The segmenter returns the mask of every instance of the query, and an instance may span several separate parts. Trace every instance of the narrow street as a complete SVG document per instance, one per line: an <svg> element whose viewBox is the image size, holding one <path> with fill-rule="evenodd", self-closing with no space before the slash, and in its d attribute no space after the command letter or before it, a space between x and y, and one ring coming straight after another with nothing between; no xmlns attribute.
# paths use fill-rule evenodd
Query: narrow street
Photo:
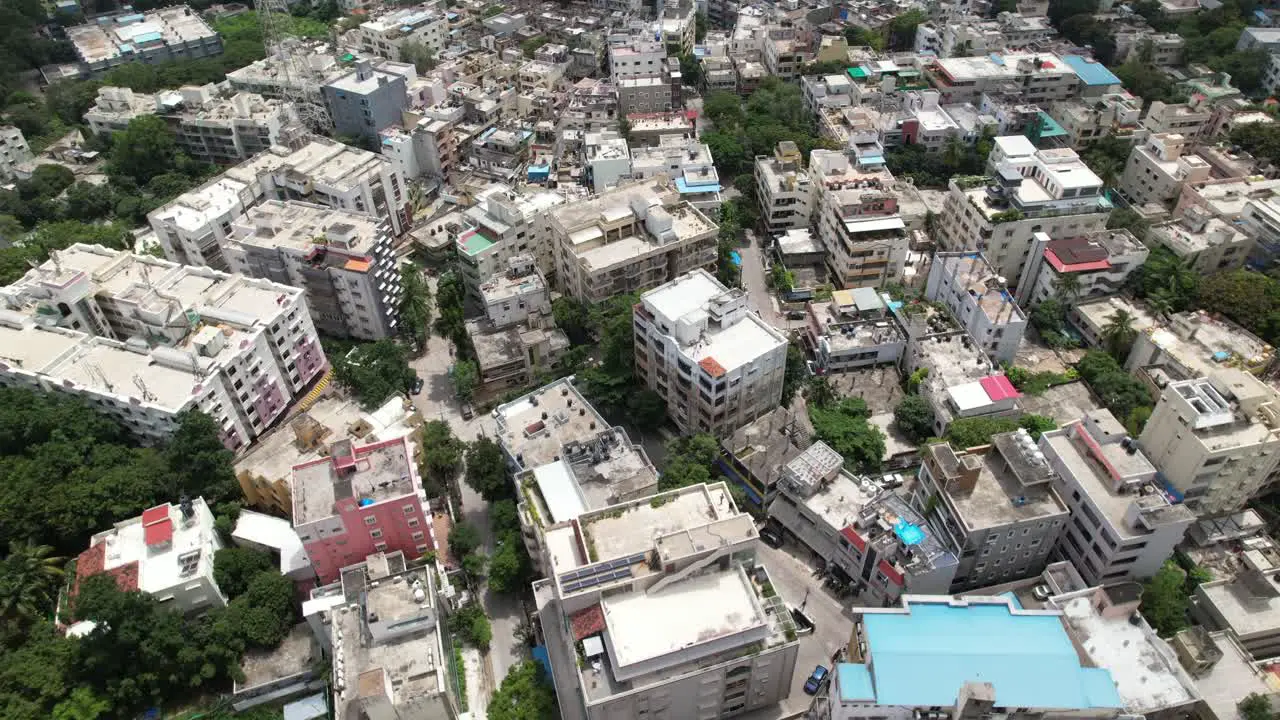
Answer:
<svg viewBox="0 0 1280 720"><path fill-rule="evenodd" d="M757 312L764 321L771 326L785 331L787 327L786 321L778 311L776 301L766 282L763 253L756 244L752 243L737 249L742 259L741 273L743 285L748 294L748 302L750 307Z"/></svg>

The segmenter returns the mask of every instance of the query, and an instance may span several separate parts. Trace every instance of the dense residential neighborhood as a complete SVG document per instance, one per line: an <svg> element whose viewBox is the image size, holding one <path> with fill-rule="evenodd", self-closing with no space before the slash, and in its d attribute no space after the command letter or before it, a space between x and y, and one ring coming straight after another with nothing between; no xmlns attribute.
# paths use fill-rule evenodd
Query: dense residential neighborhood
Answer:
<svg viewBox="0 0 1280 720"><path fill-rule="evenodd" d="M1276 720L1280 715L1280 7L1254 0L256 0L7 0L0 4L0 720L466 720Z"/></svg>

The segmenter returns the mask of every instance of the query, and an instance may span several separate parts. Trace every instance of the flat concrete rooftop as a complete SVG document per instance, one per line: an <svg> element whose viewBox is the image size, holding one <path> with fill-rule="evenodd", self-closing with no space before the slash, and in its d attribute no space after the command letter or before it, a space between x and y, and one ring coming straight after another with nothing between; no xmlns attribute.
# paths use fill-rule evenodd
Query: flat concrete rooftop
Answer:
<svg viewBox="0 0 1280 720"><path fill-rule="evenodd" d="M294 527L332 516L336 513L334 505L339 500L354 498L359 502L370 501L377 503L414 494L418 488L413 467L414 463L405 438L398 438L363 447L350 444L345 449L335 446L330 457L294 467L292 482Z"/></svg>

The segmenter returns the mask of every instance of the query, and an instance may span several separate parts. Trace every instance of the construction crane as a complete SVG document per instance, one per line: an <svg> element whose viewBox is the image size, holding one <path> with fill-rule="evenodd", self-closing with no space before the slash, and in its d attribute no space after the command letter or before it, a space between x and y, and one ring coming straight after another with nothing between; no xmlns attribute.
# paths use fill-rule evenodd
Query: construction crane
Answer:
<svg viewBox="0 0 1280 720"><path fill-rule="evenodd" d="M301 123L310 131L327 135L332 130L332 123L322 98L319 79L300 53L301 39L293 34L286 22L290 15L287 0L255 0L255 6L262 31L264 44L269 54L279 60L282 73L281 82L281 98L292 105Z"/></svg>

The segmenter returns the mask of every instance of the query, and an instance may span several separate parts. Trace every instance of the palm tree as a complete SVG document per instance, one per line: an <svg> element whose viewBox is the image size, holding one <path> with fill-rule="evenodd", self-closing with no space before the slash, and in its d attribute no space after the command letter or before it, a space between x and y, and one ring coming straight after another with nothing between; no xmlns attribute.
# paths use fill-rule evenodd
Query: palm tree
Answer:
<svg viewBox="0 0 1280 720"><path fill-rule="evenodd" d="M1126 310L1121 309L1114 312L1110 317L1108 324L1102 329L1101 338L1109 353L1119 362L1123 362L1138 332L1133 327L1135 317Z"/></svg>
<svg viewBox="0 0 1280 720"><path fill-rule="evenodd" d="M1080 296L1082 288L1081 280L1078 274L1074 273L1059 274L1053 281L1053 290L1056 297L1065 304L1072 302Z"/></svg>
<svg viewBox="0 0 1280 720"><path fill-rule="evenodd" d="M33 619L49 610L63 578L64 558L51 556L53 550L50 546L38 545L29 540L25 543L11 541L8 555L0 564L0 618L7 622L25 622Z"/></svg>
<svg viewBox="0 0 1280 720"><path fill-rule="evenodd" d="M964 147L957 136L952 136L948 141L944 150L943 161L946 166L953 169L958 168L963 160L964 156Z"/></svg>
<svg viewBox="0 0 1280 720"><path fill-rule="evenodd" d="M1117 186L1120 176L1123 171L1123 166L1121 162L1113 158L1108 157L1104 157L1096 160L1093 164L1093 170L1102 182L1104 187L1113 188Z"/></svg>

